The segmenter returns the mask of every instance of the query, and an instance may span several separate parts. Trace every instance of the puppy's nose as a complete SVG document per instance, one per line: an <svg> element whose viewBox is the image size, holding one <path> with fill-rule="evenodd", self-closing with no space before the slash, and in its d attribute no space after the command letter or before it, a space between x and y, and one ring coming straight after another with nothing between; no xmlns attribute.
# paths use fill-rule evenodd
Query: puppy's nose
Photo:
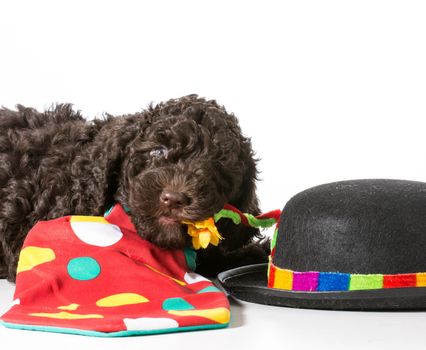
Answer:
<svg viewBox="0 0 426 350"><path fill-rule="evenodd" d="M166 190L164 190L160 196L160 202L164 205L171 208L178 208L183 207L189 204L190 202L189 198L183 193Z"/></svg>

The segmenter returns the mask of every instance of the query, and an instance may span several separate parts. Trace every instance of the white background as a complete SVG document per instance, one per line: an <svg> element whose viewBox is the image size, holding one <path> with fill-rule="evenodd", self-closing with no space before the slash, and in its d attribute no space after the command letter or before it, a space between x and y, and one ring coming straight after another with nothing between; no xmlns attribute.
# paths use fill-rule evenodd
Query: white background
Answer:
<svg viewBox="0 0 426 350"><path fill-rule="evenodd" d="M357 178L390 178L426 180L425 128L426 100L426 3L422 1L247 1L175 1L49 1L1 1L0 6L0 104L10 108L19 103L43 109L56 102L71 102L89 118L108 113L117 114L137 112L151 103L192 93L216 100L239 117L244 133L251 137L258 157L262 181L258 185L263 211L282 207L291 196L306 188L326 182ZM345 316L350 323L354 318L348 313L330 314L335 316L313 317L318 323L331 322L333 341L322 338L321 344L329 348L344 342L345 337L358 337L357 324L362 331L369 324L372 345L398 346L394 341L386 341L406 325L411 329L426 317L422 314L361 314L351 329L343 328ZM253 322L257 315L238 321L236 340L255 326L266 338L268 330ZM302 336L302 327L287 334L282 331L292 347L299 341L314 341ZM280 311L282 315L319 315L312 311ZM248 313L261 310L268 319L267 308L245 306ZM283 325L291 323L291 316L282 316ZM156 339L183 339L183 334ZM411 341L420 343L420 339L409 333Z"/></svg>

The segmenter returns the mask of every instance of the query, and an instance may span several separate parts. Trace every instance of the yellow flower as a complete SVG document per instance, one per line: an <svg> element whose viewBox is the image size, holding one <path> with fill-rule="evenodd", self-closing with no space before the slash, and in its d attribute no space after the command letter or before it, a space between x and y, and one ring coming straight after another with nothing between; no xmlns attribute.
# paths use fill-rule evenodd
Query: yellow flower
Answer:
<svg viewBox="0 0 426 350"><path fill-rule="evenodd" d="M213 217L205 220L193 222L183 221L183 225L184 224L188 225L188 233L192 238L192 244L195 249L206 248L210 243L215 246L217 246L222 238L217 229Z"/></svg>

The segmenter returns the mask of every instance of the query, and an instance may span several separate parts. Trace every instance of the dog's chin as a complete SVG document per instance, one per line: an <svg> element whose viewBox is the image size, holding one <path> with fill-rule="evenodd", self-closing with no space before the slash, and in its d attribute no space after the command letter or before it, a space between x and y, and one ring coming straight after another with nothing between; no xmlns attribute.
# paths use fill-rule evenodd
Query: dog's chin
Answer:
<svg viewBox="0 0 426 350"><path fill-rule="evenodd" d="M190 243L189 236L186 232L188 228L177 220L170 217L163 216L158 219L157 225L157 229L155 234L151 236L151 242L156 245L162 248L167 249L182 249L186 247Z"/></svg>
<svg viewBox="0 0 426 350"><path fill-rule="evenodd" d="M180 224L178 220L174 218L167 216L161 216L158 220L159 225L162 226L169 227L167 226L172 226Z"/></svg>

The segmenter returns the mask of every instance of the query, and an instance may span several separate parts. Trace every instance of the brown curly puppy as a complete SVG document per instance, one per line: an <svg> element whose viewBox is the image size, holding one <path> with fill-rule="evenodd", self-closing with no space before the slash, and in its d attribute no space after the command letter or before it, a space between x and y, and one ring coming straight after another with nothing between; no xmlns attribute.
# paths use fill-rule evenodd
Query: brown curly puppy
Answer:
<svg viewBox="0 0 426 350"><path fill-rule="evenodd" d="M258 214L258 202L255 192L256 166L250 141L242 135L237 119L214 101L207 101L193 94L153 106L140 113L115 117L108 115L102 120L87 121L69 105L60 105L43 113L19 105L16 111L0 108L0 276L14 281L19 252L28 231L38 220L46 220L72 214L89 215L101 215L117 201L128 208L133 222L142 237L166 249L174 249L192 245L182 220L199 220L210 217L228 202L243 211ZM252 239L260 233L252 228L234 226L229 220L221 220L217 228L225 238L219 246L197 251L197 272L208 275L214 275L225 269L246 264L266 262L268 253L267 244L255 243Z"/></svg>

